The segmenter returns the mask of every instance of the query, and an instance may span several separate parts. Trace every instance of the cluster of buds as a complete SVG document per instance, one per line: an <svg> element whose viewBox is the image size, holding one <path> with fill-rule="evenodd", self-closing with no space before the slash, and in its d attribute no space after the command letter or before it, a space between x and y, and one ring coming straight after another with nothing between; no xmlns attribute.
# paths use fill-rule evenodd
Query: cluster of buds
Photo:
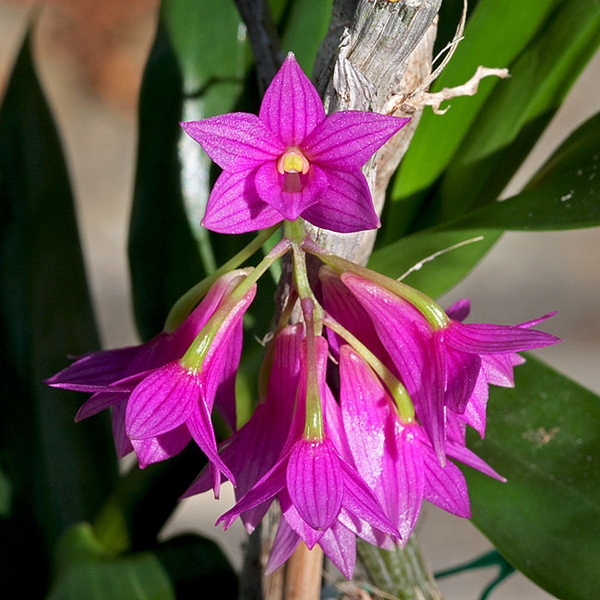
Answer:
<svg viewBox="0 0 600 600"><path fill-rule="evenodd" d="M290 55L267 92L259 116L236 113L183 125L224 170L213 190L203 224L219 231L238 232L270 227L261 240L283 227L283 237L255 268L238 268L246 258L198 285L176 305L163 332L141 346L98 352L83 356L48 381L49 385L93 393L77 414L79 420L111 407L115 442L119 457L134 451L141 467L176 455L193 439L206 455L209 463L185 493L185 497L212 490L217 497L223 480L233 483L237 503L218 520L227 527L239 517L248 531L253 531L276 500L282 513L266 570L273 571L285 562L301 541L311 548L317 544L348 579L354 570L357 537L387 550L404 544L412 534L424 499L462 518L471 516L467 486L456 460L499 480L503 478L465 446L466 426L484 436L489 385L513 386L513 368L525 360L516 353L556 343L557 337L532 328L544 318L514 326L464 323L470 307L464 300L445 310L418 290L323 250L307 236L303 220L344 233L378 226L361 167L373 152L406 123L404 119L349 110L326 117L316 91ZM235 382L243 344L243 316L252 303L260 276L285 255L292 265L291 290L266 349L259 377L258 402L250 419L240 426L236 414ZM218 443L212 423L213 411L219 412L232 434ZM319 262L318 277L309 278L306 258Z"/></svg>

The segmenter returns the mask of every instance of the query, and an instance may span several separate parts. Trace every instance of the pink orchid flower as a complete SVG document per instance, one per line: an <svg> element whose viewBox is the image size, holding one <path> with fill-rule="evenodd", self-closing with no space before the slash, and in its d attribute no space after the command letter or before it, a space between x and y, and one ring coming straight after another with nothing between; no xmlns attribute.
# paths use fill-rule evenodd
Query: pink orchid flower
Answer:
<svg viewBox="0 0 600 600"><path fill-rule="evenodd" d="M240 233L269 227L285 219L294 220L301 217L319 227L340 232L351 232L379 227L379 219L374 210L368 184L360 169L381 146L411 119L360 111L340 111L327 116L316 89L299 67L294 56L290 52L265 94L258 116L247 113L231 113L202 120L181 123L184 131L200 144L208 154L223 170L211 192L202 224L207 228L221 233Z"/></svg>

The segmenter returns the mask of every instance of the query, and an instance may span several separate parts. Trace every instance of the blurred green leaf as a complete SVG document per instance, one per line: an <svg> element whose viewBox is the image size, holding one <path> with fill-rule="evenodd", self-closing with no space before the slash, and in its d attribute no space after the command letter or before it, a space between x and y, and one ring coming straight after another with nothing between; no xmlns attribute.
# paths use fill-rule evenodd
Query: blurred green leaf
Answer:
<svg viewBox="0 0 600 600"><path fill-rule="evenodd" d="M425 229L375 250L370 260L370 267L395 278L399 277L426 258L454 245L484 235L484 240L452 250L437 257L409 275L405 281L433 296L440 296L467 275L505 230L559 230L600 225L600 192L598 175L600 167L600 114L590 119L568 138L532 179L523 192L504 201L485 206L441 226Z"/></svg>
<svg viewBox="0 0 600 600"><path fill-rule="evenodd" d="M430 188L453 160L458 149L487 100L508 82L486 77L482 82L475 96L452 99L450 110L442 116L433 114L430 109L425 110L407 153L394 180L384 222L384 227L379 243L388 243L395 240L407 230L422 204L427 198ZM480 0L468 21L464 36L452 59L432 87L433 91L462 84L472 76L479 65L498 68L509 66L537 34L554 7L561 0L508 0L501 2L494 0ZM504 115L495 115L503 119Z"/></svg>
<svg viewBox="0 0 600 600"><path fill-rule="evenodd" d="M444 226L444 229L486 228L508 230L557 230L595 226L600 225L600 138L600 113L590 119L568 138L534 177L523 192L506 200L482 207Z"/></svg>
<svg viewBox="0 0 600 600"><path fill-rule="evenodd" d="M181 165L178 153L181 134L180 124L183 108L183 80L165 28L161 21L145 70L140 93L138 147L137 165L128 246L135 316L141 337L146 341L162 329L170 308L177 298L205 275L198 248L185 212L181 184Z"/></svg>
<svg viewBox="0 0 600 600"><path fill-rule="evenodd" d="M472 502L473 521L511 563L540 586L558 598L580 600L600 597L600 429L600 398L529 356L527 363L516 370L516 389L493 388L488 410L488 427L485 440L471 439L469 446L509 481L503 484L472 470L466 470Z"/></svg>
<svg viewBox="0 0 600 600"><path fill-rule="evenodd" d="M4 401L0 423L0 460L12 491L9 519L0 521L1 576L8 589L17 589L25 597L39 597L45 585L47 554L60 533L75 521L91 518L102 504L116 479L116 459L107 418L97 417L79 424L74 424L74 417L83 400L80 394L49 388L42 381L68 365L66 356L96 350L99 344L94 323L78 236L71 189L58 135L33 66L28 34L19 53L0 111L0 268L3 283L0 289L0 374ZM37 576L23 579L22 574L33 570Z"/></svg>
<svg viewBox="0 0 600 600"><path fill-rule="evenodd" d="M306 74L310 77L318 49L326 33L331 17L333 0L287 0L286 8L279 25L282 49L286 52L293 51L298 62Z"/></svg>
<svg viewBox="0 0 600 600"><path fill-rule="evenodd" d="M199 598L201 590L218 590L218 596L220 600L236 600L238 596L238 582L237 577L228 559L214 542L196 535L188 534L172 538L160 544L155 551L157 556L170 578L176 593L177 600L195 600Z"/></svg>
<svg viewBox="0 0 600 600"><path fill-rule="evenodd" d="M477 207L495 200L506 186L558 109L579 74L600 45L600 5L588 0L564 0L549 18L541 32L510 67L511 77L500 85L484 106L445 173L433 203L441 209L436 222L442 222L473 206Z"/></svg>
<svg viewBox="0 0 600 600"><path fill-rule="evenodd" d="M245 83L251 80L245 29L233 3L216 0L165 0L155 42L147 64L140 99L139 149L129 247L137 323L144 340L155 334L162 328L170 307L178 297L205 275L210 273L247 243L251 236L228 236L211 233L200 226L211 187L219 172L198 144L184 134L179 125L180 121L201 119L233 110L242 110L245 102L254 102L252 92L241 97Z"/></svg>
<svg viewBox="0 0 600 600"><path fill-rule="evenodd" d="M369 267L390 277L398 278L411 271L402 281L435 298L447 292L467 275L500 237L501 232L490 230L476 230L442 231L430 229L418 232L375 250L369 260Z"/></svg>
<svg viewBox="0 0 600 600"><path fill-rule="evenodd" d="M56 573L55 582L47 600L79 600L83 598L98 600L175 600L176 596L166 573L156 555L150 552L143 552L131 555L115 556L107 553L95 536L90 525L86 523L81 523L69 529L61 539L57 547Z"/></svg>

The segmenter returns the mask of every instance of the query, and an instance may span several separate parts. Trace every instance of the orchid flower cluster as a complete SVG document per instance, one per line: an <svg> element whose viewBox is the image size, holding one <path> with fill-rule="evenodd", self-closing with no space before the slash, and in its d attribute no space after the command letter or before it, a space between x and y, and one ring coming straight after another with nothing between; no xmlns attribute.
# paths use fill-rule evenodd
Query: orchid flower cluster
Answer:
<svg viewBox="0 0 600 600"><path fill-rule="evenodd" d="M518 352L557 343L557 337L532 328L548 316L515 326L466 323L470 304L465 299L445 310L420 291L321 249L307 236L304 221L333 231L350 232L376 228L379 223L361 167L408 119L359 111L345 111L326 115L316 90L290 54L265 94L259 116L237 112L181 125L223 170L210 195L203 224L214 231L234 233L265 229L246 251L193 288L174 307L162 332L144 345L85 354L48 381L49 385L92 393L77 415L78 421L110 408L116 449L120 458L134 451L141 467L175 456L193 440L208 457L208 465L186 491L185 497L212 490L216 497L225 479L234 485L237 503L218 520L227 528L238 518L251 533L276 500L282 512L266 571L278 569L302 541L310 548L318 545L348 579L354 570L357 537L387 550L406 543L414 529L424 499L462 518L470 516L468 490L456 460L499 480L503 478L465 446L467 425L484 437L489 385L513 387L513 368L524 361ZM254 299L259 279L284 255L292 262L292 289L278 317L259 372L258 402L252 415L241 427L236 416L235 382L243 345L243 318ZM255 268L241 265L270 236L283 229L281 239ZM211 419L216 410L233 433L219 443ZM307 256L319 262L318 277L308 277Z"/></svg>

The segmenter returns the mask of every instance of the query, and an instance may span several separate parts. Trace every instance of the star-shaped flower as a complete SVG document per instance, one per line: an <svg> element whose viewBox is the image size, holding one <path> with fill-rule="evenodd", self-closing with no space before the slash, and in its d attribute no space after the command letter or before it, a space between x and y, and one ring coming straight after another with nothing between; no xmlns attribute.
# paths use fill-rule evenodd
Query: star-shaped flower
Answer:
<svg viewBox="0 0 600 600"><path fill-rule="evenodd" d="M379 227L379 219L374 210L368 184L360 169L379 148L407 123L410 119L359 111L340 111L327 116L317 91L298 65L291 52L265 93L258 116L246 113L231 113L202 120L181 123L184 131L200 144L209 155L223 170L210 195L202 224L208 229L224 233L239 233L266 228L285 219L292 220L302 217L316 226L339 232L352 232Z"/></svg>

